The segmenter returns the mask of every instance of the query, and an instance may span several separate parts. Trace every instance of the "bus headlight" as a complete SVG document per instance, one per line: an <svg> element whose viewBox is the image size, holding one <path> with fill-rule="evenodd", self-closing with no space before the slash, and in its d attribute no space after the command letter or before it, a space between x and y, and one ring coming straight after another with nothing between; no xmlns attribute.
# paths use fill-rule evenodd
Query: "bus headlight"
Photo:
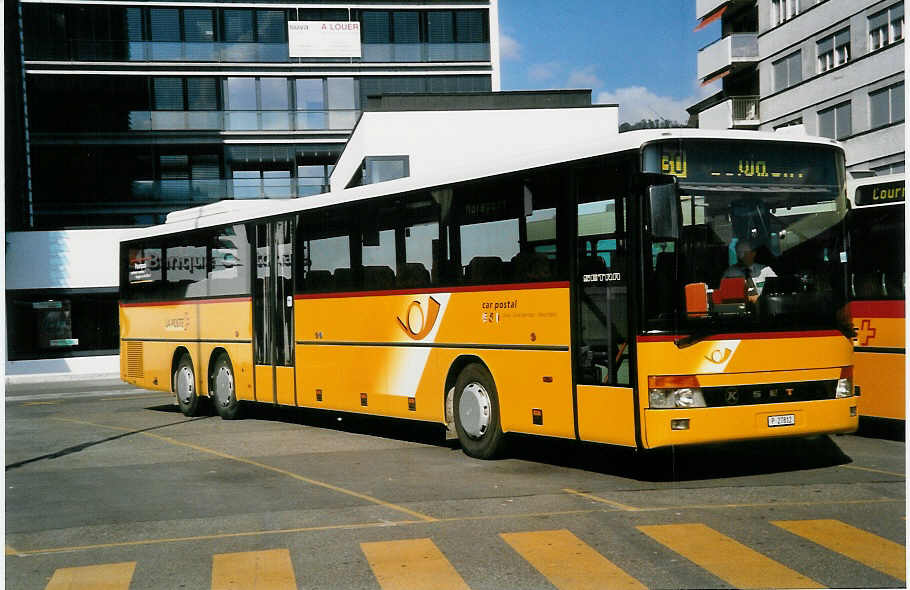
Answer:
<svg viewBox="0 0 910 590"><path fill-rule="evenodd" d="M670 408L688 408L707 407L700 388L687 388L674 389L666 388L653 388L649 390L649 399L651 408L667 409Z"/></svg>
<svg viewBox="0 0 910 590"><path fill-rule="evenodd" d="M853 397L854 393L853 386L853 367L843 367L841 370L841 375L837 382L835 393L835 398L846 398Z"/></svg>

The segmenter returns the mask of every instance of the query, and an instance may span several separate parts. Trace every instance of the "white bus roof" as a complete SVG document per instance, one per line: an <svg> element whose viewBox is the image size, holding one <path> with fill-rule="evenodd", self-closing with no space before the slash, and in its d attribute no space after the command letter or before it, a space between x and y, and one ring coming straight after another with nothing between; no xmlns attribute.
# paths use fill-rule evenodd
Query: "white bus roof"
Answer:
<svg viewBox="0 0 910 590"><path fill-rule="evenodd" d="M330 192L309 197L286 200L230 200L170 213L165 224L138 229L128 234L126 240L241 222L309 209L337 203L356 201L386 194L395 194L614 153L637 149L649 142L674 138L737 139L756 141L784 141L823 145L839 145L835 141L824 138L749 131L682 129L655 129L618 133L618 107L613 104L587 107L543 109L363 112L332 174ZM344 189L367 156L408 156L409 177Z"/></svg>

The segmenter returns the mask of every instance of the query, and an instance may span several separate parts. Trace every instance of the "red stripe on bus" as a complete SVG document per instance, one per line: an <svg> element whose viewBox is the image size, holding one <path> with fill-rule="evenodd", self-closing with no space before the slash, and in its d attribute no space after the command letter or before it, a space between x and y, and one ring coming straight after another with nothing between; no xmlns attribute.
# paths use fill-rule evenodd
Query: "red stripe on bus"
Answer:
<svg viewBox="0 0 910 590"><path fill-rule="evenodd" d="M390 295L408 295L430 293L447 293L493 291L524 290L554 288L568 288L569 281L557 282L528 283L514 284L484 285L458 287L446 287L415 289L372 291L300 294L294 296L296 300L335 298L345 298Z"/></svg>
<svg viewBox="0 0 910 590"><path fill-rule="evenodd" d="M853 317L864 318L905 318L905 302L902 300L880 300L878 301L854 301L850 303L850 312Z"/></svg>
<svg viewBox="0 0 910 590"><path fill-rule="evenodd" d="M250 302L252 297L235 297L233 298L194 299L189 299L166 301L136 302L121 302L119 307L169 306L195 304L229 303L244 302Z"/></svg>
<svg viewBox="0 0 910 590"><path fill-rule="evenodd" d="M702 340L708 341L731 340L771 339L794 338L843 336L842 332L835 330L818 330L816 331L769 332L745 333L728 333L711 335ZM637 337L637 342L672 342L678 339L683 338L688 335L646 335Z"/></svg>

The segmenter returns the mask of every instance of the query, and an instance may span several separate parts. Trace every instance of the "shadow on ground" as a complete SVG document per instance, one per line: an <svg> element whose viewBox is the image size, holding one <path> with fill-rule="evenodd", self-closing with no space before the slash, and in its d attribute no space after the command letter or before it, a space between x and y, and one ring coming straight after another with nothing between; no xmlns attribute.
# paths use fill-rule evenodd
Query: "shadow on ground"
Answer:
<svg viewBox="0 0 910 590"><path fill-rule="evenodd" d="M823 436L736 442L722 444L676 447L644 451L606 445L524 435L510 435L502 458L539 463L653 482L668 481L692 481L798 471L847 464L852 462L831 437ZM379 437L456 450L461 450L457 440L445 440L445 431L441 425L407 420L343 413L332 411L259 405L245 405L242 419L273 421ZM146 408L154 411L177 412L176 405L165 405ZM201 407L201 415L215 415L210 403Z"/></svg>

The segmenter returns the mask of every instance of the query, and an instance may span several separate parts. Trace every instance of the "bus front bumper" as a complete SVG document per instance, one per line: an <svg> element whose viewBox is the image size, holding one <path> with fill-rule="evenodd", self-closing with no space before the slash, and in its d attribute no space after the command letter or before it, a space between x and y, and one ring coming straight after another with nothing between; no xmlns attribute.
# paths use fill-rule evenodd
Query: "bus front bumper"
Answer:
<svg viewBox="0 0 910 590"><path fill-rule="evenodd" d="M682 409L645 409L642 433L642 443L645 448L654 448L667 446L712 443L728 441L843 433L853 432L858 428L857 405L859 398L849 397L819 401Z"/></svg>

